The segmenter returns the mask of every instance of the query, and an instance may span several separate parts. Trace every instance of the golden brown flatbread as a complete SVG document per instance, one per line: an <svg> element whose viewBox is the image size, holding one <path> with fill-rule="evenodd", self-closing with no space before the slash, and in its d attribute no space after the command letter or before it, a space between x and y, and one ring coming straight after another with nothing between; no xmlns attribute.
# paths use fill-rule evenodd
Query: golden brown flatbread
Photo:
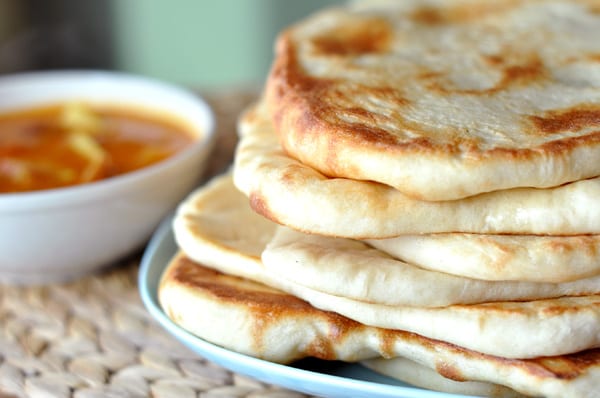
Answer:
<svg viewBox="0 0 600 398"><path fill-rule="evenodd" d="M598 71L600 20L597 3L590 1L501 1L475 0L441 1L404 0L397 1L355 2L348 6L324 10L285 30L278 39L273 67L267 82L266 93L272 119L283 147L290 155L327 176L380 182L391 186L414 198L425 200L453 200L485 192L521 187L545 188L600 175L600 75Z"/></svg>
<svg viewBox="0 0 600 398"><path fill-rule="evenodd" d="M600 195L600 178L578 181L555 188L541 189L523 188L492 192L454 201L430 202L412 199L393 188L378 183L340 178L329 178L286 154L281 148L262 103L243 114L240 121L240 140L237 148L233 171L235 186L247 195L254 210L273 221L304 232L333 236L363 239L370 238L387 238L407 234L455 232L510 234L575 235L600 233L600 207L597 199Z"/></svg>
<svg viewBox="0 0 600 398"><path fill-rule="evenodd" d="M382 329L366 326L332 312L322 311L291 295L248 280L224 274L190 260L181 253L174 257L163 275L158 292L160 302L167 316L183 328L205 340L232 350L272 361L286 363L308 356L330 360L355 361L380 357L390 358L403 357L435 370L445 377L460 381L468 380L488 382L503 385L528 395L555 397L593 397L600 387L600 350L596 349L570 355L525 360L505 358L482 354L450 344L402 331ZM391 367L393 363L376 361L371 366Z"/></svg>

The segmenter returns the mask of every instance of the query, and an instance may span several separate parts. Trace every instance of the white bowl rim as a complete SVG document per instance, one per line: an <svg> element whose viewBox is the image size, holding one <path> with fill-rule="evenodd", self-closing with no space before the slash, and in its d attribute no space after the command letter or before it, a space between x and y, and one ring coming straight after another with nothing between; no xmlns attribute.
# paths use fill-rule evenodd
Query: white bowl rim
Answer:
<svg viewBox="0 0 600 398"><path fill-rule="evenodd" d="M215 118L213 110L202 97L178 85L149 77L117 71L99 70L91 69L87 70L71 69L69 70L57 70L24 72L0 76L0 88L7 83L11 84L38 79L43 80L70 79L74 80L85 79L106 79L112 81L117 79L121 81L152 86L161 90L166 90L195 105L205 118L201 137L182 151L160 162L130 172L93 182L65 187L42 190L11 193L0 193L0 212L5 211L30 210L33 206L37 209L60 206L64 206L67 201L70 203L101 199L106 196L113 195L115 190L126 188L131 182L148 177L161 169L171 167L175 164L188 158L195 156L204 151L209 152L215 139ZM135 105L134 101L130 101L131 105Z"/></svg>

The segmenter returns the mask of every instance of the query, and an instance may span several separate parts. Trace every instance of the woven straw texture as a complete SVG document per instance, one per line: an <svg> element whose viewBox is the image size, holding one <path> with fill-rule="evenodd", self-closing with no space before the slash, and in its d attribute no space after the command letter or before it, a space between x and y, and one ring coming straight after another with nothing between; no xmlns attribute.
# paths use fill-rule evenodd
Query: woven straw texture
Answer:
<svg viewBox="0 0 600 398"><path fill-rule="evenodd" d="M99 273L65 284L29 287L0 285L0 397L75 397L79 398L122 397L184 398L191 397L268 397L272 398L301 397L305 395L265 384L231 372L198 356L183 346L159 326L144 308L136 284L141 252ZM235 124L238 113L255 97L250 93L230 92L204 95L216 111L218 127L218 142L207 172L207 177L223 171L230 164L236 139Z"/></svg>

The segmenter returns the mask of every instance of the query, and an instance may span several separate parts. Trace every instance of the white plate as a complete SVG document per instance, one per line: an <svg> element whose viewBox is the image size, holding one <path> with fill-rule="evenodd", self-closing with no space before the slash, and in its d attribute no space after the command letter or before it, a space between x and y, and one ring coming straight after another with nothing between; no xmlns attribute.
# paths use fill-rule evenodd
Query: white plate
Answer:
<svg viewBox="0 0 600 398"><path fill-rule="evenodd" d="M310 359L300 361L290 365L283 365L240 354L212 344L195 336L176 325L163 312L157 300L157 287L163 271L177 249L171 227L171 218L167 218L161 225L152 238L142 258L139 279L139 289L144 304L153 317L172 335L201 356L237 373L243 374L261 381L304 393L327 397L354 397L361 396L377 398L382 397L426 398L473 398L460 395L450 394L421 389L378 374L358 364L350 364L341 362Z"/></svg>

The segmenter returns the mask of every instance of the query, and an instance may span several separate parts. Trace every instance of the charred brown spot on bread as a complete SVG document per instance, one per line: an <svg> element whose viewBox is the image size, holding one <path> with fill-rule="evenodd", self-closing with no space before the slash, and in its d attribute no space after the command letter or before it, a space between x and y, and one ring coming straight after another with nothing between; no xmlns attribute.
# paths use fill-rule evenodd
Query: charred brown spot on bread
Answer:
<svg viewBox="0 0 600 398"><path fill-rule="evenodd" d="M595 62L599 62L600 64L600 53L595 53L591 54L587 54L585 57L587 61Z"/></svg>
<svg viewBox="0 0 600 398"><path fill-rule="evenodd" d="M582 4L587 10L589 12L593 14L600 14L600 5L597 1L593 0L574 0L578 3Z"/></svg>
<svg viewBox="0 0 600 398"><path fill-rule="evenodd" d="M427 25L440 25L448 23L449 21L448 15L441 10L431 7L423 7L414 11L411 16L411 19L416 22Z"/></svg>
<svg viewBox="0 0 600 398"><path fill-rule="evenodd" d="M304 351L307 356L328 360L333 360L338 359L335 348L335 346L343 342L345 338L358 329L364 328L365 326L337 314L330 312L325 312L319 315L325 318L328 327L325 334L316 336L310 344Z"/></svg>
<svg viewBox="0 0 600 398"><path fill-rule="evenodd" d="M373 94L378 98L402 108L411 104L413 102L405 97L402 93L398 87L394 87L387 85L389 86L374 86L367 89L364 85L359 88L362 91L367 90Z"/></svg>
<svg viewBox="0 0 600 398"><path fill-rule="evenodd" d="M533 115L529 116L529 120L533 123L538 132L548 134L553 134L570 131L579 131L585 129L596 129L600 130L600 104L581 104L576 106L565 109L548 110L541 115Z"/></svg>
<svg viewBox="0 0 600 398"><path fill-rule="evenodd" d="M440 360L436 362L435 367L437 372L444 377L452 380L461 382L468 380L462 373L458 367L444 360Z"/></svg>
<svg viewBox="0 0 600 398"><path fill-rule="evenodd" d="M304 312L308 311L312 312L316 311L310 304L294 296L251 282L239 277L227 275L213 269L208 268L184 256L180 256L176 267L172 271L171 278L179 284L203 291L217 297L221 302L238 303L248 306L258 311L257 314L265 314L269 317L277 316L292 311Z"/></svg>
<svg viewBox="0 0 600 398"><path fill-rule="evenodd" d="M335 350L332 344L326 337L322 336L316 336L314 340L305 348L305 352L307 356L327 360L333 360L337 359L335 354Z"/></svg>
<svg viewBox="0 0 600 398"><path fill-rule="evenodd" d="M490 66L493 67L501 67L505 62L505 58L503 55L499 54L488 54L490 55L486 55L482 56L482 60Z"/></svg>
<svg viewBox="0 0 600 398"><path fill-rule="evenodd" d="M484 308L486 312L500 316L512 316L519 317L528 316L528 314L535 314L535 316L546 317L561 316L569 313L574 314L581 312L584 306L578 302L578 297L563 297L561 302L557 303L552 299L542 299L531 301L514 301L492 302L483 303L476 306L459 304L451 306L458 311L463 311L468 314L472 309L478 311ZM600 296L593 296L594 300L585 302L585 307L592 311L596 308L600 308ZM486 328L486 318L481 318L480 328ZM589 298L593 297L587 296Z"/></svg>
<svg viewBox="0 0 600 398"><path fill-rule="evenodd" d="M547 317L556 317L561 316L567 314L575 314L582 311L581 306L573 305L575 306L563 305L548 305L539 312L540 316ZM593 310L593 307L600 307L600 302L596 302L588 305L590 310Z"/></svg>
<svg viewBox="0 0 600 398"><path fill-rule="evenodd" d="M570 354L559 357L544 357L531 360L534 363L542 367L549 372L556 378L569 380L577 377L589 370L591 366L596 366L600 365L600 349L592 349L580 353Z"/></svg>
<svg viewBox="0 0 600 398"><path fill-rule="evenodd" d="M600 130L594 131L582 136L568 137L557 140L551 141L539 147L543 152L550 153L554 153L561 154L568 153L572 151L576 148L586 145L600 145Z"/></svg>
<svg viewBox="0 0 600 398"><path fill-rule="evenodd" d="M272 118L276 132L280 131L285 128L285 123L290 117L285 109L297 109L299 122L302 126L310 127L319 120L313 113L308 111L308 107L312 103L318 102L331 85L330 81L326 79L309 78L299 64L296 53L296 49L288 35L284 33L278 38L276 49L277 55L268 80L266 94L271 110Z"/></svg>
<svg viewBox="0 0 600 398"><path fill-rule="evenodd" d="M588 256L596 256L598 251L596 239L592 236L588 235L581 235L577 236L571 236L560 239L553 239L548 242L547 248L549 252L553 252L560 253L577 251Z"/></svg>
<svg viewBox="0 0 600 398"><path fill-rule="evenodd" d="M383 358L392 358L395 353L394 347L396 339L394 331L386 329L378 329L379 349L380 353Z"/></svg>
<svg viewBox="0 0 600 398"><path fill-rule="evenodd" d="M287 303L283 296L288 296L265 288L262 290L244 288L239 284L232 284L231 280L245 281L244 279L226 275L216 270L204 266L192 260L185 256L180 256L177 260L177 265L171 268L170 278L178 284L203 291L219 298L219 300L227 302L238 302L242 303L251 302L255 303L260 306L270 306L276 304L280 306L285 302L285 305L301 305L309 307L308 303L302 301L293 297L294 304Z"/></svg>
<svg viewBox="0 0 600 398"><path fill-rule="evenodd" d="M268 205L268 201L258 192L251 192L249 195L249 203L251 208L257 213L271 220L275 221L276 217L272 213Z"/></svg>
<svg viewBox="0 0 600 398"><path fill-rule="evenodd" d="M483 19L489 16L497 16L504 13L509 12L517 6L522 1L518 0L513 1L493 2L464 2L457 4L451 4L446 7L435 7L425 6L417 9L411 13L410 18L415 22L426 25L436 25L457 24L466 23Z"/></svg>
<svg viewBox="0 0 600 398"><path fill-rule="evenodd" d="M493 55L484 57L482 61L489 65L491 70L495 70L500 77L497 82L489 87L480 89L466 89L458 87L451 81L446 74L439 72L425 70L418 75L420 80L424 81L424 85L432 91L443 94L484 95L490 95L505 90L516 87L520 87L542 82L549 78L549 74L545 66L539 57L532 55L528 56L518 55L505 56L501 55Z"/></svg>
<svg viewBox="0 0 600 398"><path fill-rule="evenodd" d="M375 127L365 123L346 123L340 130L340 134L347 134L353 136L358 136L367 142L375 143L392 146L396 145L398 142L397 138L392 135L384 129Z"/></svg>
<svg viewBox="0 0 600 398"><path fill-rule="evenodd" d="M480 240L483 244L491 246L494 250L494 259L493 263L494 268L499 271L504 269L509 261L511 261L513 257L513 249L511 249L510 245L504 244L497 240L484 234L475 234L471 236L467 236L467 240L472 238Z"/></svg>
<svg viewBox="0 0 600 398"><path fill-rule="evenodd" d="M600 62L600 53L598 53L592 52L594 53L589 53L573 55L567 57L563 59L562 60L561 65L567 65L577 63L590 61L591 62Z"/></svg>
<svg viewBox="0 0 600 398"><path fill-rule="evenodd" d="M382 53L388 51L393 34L392 29L388 21L382 18L371 18L369 19L361 19L351 20L344 24L338 26L334 29L328 30L321 35L317 36L311 40L316 52L320 54L345 56L374 53Z"/></svg>
<svg viewBox="0 0 600 398"><path fill-rule="evenodd" d="M542 81L548 77L548 72L539 57L535 56L532 56L524 62L506 65L503 69L503 78L494 88L494 90L501 90L506 88L524 85L533 83L537 81Z"/></svg>
<svg viewBox="0 0 600 398"><path fill-rule="evenodd" d="M292 163L287 165L282 171L280 179L283 184L287 186L293 186L297 185L298 178L303 175L304 166L296 163Z"/></svg>
<svg viewBox="0 0 600 398"><path fill-rule="evenodd" d="M496 69L501 73L502 77L497 84L493 87L484 91L491 92L498 91L517 86L522 86L543 81L549 78L549 74L547 69L538 55L533 53L527 54L515 54L508 52L505 54L501 53L483 56L483 61L492 68Z"/></svg>

